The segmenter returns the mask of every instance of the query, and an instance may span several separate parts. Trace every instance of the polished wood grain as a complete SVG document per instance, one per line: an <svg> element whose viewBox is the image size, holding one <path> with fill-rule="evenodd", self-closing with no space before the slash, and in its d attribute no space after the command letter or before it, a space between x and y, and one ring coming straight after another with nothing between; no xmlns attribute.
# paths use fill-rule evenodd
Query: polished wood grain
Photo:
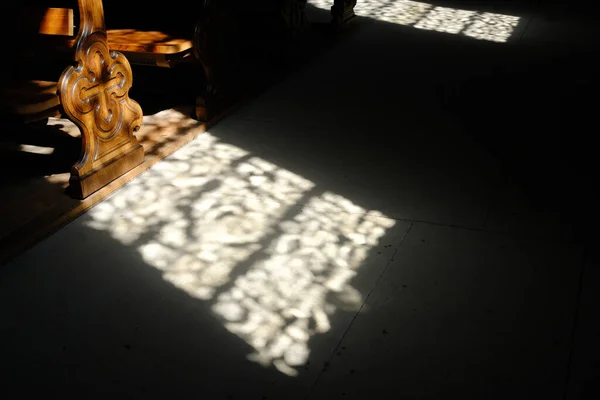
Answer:
<svg viewBox="0 0 600 400"><path fill-rule="evenodd" d="M176 0L170 6L153 9L145 9L144 13L137 12L145 3L138 1L123 3L112 1L106 1L108 9L107 31L109 48L122 52L133 65L152 66L162 68L178 68L182 65L186 65L186 71L192 70L189 81L190 98L196 98L194 115L197 120L206 122L218 111L213 99L214 88L217 86L214 79L211 50L207 43L211 22L210 13L212 9L210 0L195 2ZM158 81L153 83L158 89L164 82Z"/></svg>
<svg viewBox="0 0 600 400"><path fill-rule="evenodd" d="M52 6L40 11L43 0L37 0L34 13L29 11L25 3L17 10L20 20L27 22L18 28L30 30L23 33L21 46L15 50L16 65L22 65L22 71L0 84L3 114L20 117L22 122L30 122L50 116L60 115L72 120L81 132L81 151L79 159L71 169L69 192L75 198L83 199L142 163L144 159L144 152L135 135L142 122L142 110L138 103L128 97L133 77L129 62L120 52L109 49L105 27L102 0L77 0L76 8L79 13L77 35L73 37L75 21L71 0L64 0L65 8L54 7L62 0L46 0ZM62 74L57 73L54 81L41 80L36 77L52 75L57 65L62 65Z"/></svg>
<svg viewBox="0 0 600 400"><path fill-rule="evenodd" d="M71 8L48 8L43 10L42 19L40 23L39 33L47 35L57 35L72 36L75 34L74 27L74 10Z"/></svg>
<svg viewBox="0 0 600 400"><path fill-rule="evenodd" d="M142 125L142 110L138 103L129 98L128 94L132 84L133 76L128 60L120 53L109 49L105 28L102 1L78 0L80 13L80 27L76 42L73 60L77 65L68 67L58 80L58 92L64 112L81 129L82 145L81 157L71 170L70 193L77 198L85 198L115 179L142 163L144 159L144 151L134 134Z"/></svg>
<svg viewBox="0 0 600 400"><path fill-rule="evenodd" d="M189 38L175 37L166 33L158 31L140 31L133 29L115 29L107 31L108 42L111 49L126 53L134 53L173 54L182 53L193 49L193 40Z"/></svg>

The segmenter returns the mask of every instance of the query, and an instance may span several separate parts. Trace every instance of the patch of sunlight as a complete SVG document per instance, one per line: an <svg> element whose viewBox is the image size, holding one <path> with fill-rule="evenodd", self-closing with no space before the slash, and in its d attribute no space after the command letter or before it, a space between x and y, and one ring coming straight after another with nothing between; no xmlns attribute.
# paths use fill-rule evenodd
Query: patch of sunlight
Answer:
<svg viewBox="0 0 600 400"><path fill-rule="evenodd" d="M39 146L33 145L21 144L20 147L20 151L35 154L45 155L49 155L54 153L54 148L50 147Z"/></svg>
<svg viewBox="0 0 600 400"><path fill-rule="evenodd" d="M359 0L354 10L357 15L391 23L409 26L420 29L462 35L477 39L498 42L506 42L511 37L519 22L521 17L494 13L463 10L446 7L437 7L426 3L407 0ZM328 9L333 5L333 0L308 0L308 3L318 8Z"/></svg>
<svg viewBox="0 0 600 400"><path fill-rule="evenodd" d="M164 279L196 298L206 301L227 329L247 342L254 349L248 358L264 365L273 365L284 374L296 376L298 367L306 362L310 353L308 344L311 336L329 331L331 315L340 307L357 311L363 301L361 294L351 286L351 281L371 251L395 222L376 211L365 210L341 196L319 188L311 181L205 133L162 161L91 210L87 226L108 232L121 242L137 249L146 263L162 271Z"/></svg>

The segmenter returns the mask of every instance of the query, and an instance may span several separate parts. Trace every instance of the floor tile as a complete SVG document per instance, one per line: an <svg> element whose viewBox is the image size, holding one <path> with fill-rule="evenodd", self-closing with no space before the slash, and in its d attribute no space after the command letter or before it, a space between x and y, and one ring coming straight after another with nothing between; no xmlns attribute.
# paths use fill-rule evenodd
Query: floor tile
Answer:
<svg viewBox="0 0 600 400"><path fill-rule="evenodd" d="M571 358L569 377L566 400L590 400L600 397L600 325L598 319L600 303L600 260L598 252L595 248L589 252L582 276L582 283L573 344L573 353Z"/></svg>
<svg viewBox="0 0 600 400"><path fill-rule="evenodd" d="M581 250L567 246L548 248L530 241L515 241L506 236L419 224L415 224L367 301L363 311L355 321L312 393L310 399L377 398L431 398L494 399L542 397L548 399L559 399L563 396L574 319L582 257Z"/></svg>
<svg viewBox="0 0 600 400"><path fill-rule="evenodd" d="M269 162L296 173L318 186L346 196L367 209L376 209L393 218L423 221L476 228L483 228L488 212L491 199L497 191L497 170L480 155L467 143L445 143L435 149L430 146L432 139L425 137L429 132L401 132L391 137L376 132L344 131L314 128L310 129L288 123L239 120L232 119L214 128L211 133L223 141L241 148Z"/></svg>

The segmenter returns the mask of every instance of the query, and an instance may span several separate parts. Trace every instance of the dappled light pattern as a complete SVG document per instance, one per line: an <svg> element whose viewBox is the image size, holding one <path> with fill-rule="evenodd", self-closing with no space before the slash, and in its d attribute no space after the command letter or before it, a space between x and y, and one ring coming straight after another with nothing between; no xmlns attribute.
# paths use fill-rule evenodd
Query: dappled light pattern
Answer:
<svg viewBox="0 0 600 400"><path fill-rule="evenodd" d="M308 180L205 133L158 164L90 211L88 225L95 229L110 232L113 237L137 250L146 263L161 271L165 279L195 298L206 301L228 330L245 340L255 351L247 357L266 366L273 366L287 375L296 376L298 367L306 362L310 353L308 342L313 335L329 332L331 316L338 308L357 311L363 302L361 294L349 284L367 257L394 222L376 211L368 211L333 193L320 189Z"/></svg>
<svg viewBox="0 0 600 400"><path fill-rule="evenodd" d="M512 35L519 22L520 17L501 14L457 9L446 7L437 7L427 3L404 0L359 0L355 8L355 13L360 16L367 17L382 21L403 25L411 26L415 28L453 34L460 34L476 39L500 42L506 42ZM332 1L324 0L309 0L309 3L319 8L327 9L331 7Z"/></svg>
<svg viewBox="0 0 600 400"><path fill-rule="evenodd" d="M473 20L477 13L473 11L461 10L443 7L436 7L431 9L420 18L413 26L416 28L427 30L432 30L446 33L457 34L464 30Z"/></svg>
<svg viewBox="0 0 600 400"><path fill-rule="evenodd" d="M490 13L480 13L462 33L467 36L478 39L501 42L506 42L511 37L519 22L519 17Z"/></svg>
<svg viewBox="0 0 600 400"><path fill-rule="evenodd" d="M362 302L361 294L347 283L355 276L357 269L366 258L370 249L376 246L385 232L392 224L391 220L371 217L363 210L351 204L348 200L330 193L324 193L320 196L312 197L304 207L290 219L281 221L276 228L277 232L262 251L260 257L246 275L237 279L233 288L219 297L214 309L228 320L226 327L244 339L256 349L253 359L263 364L273 363L278 369L290 375L295 375L294 367L303 365L308 359L308 340L314 334L327 332L330 328L329 315L335 311L333 305L327 303L327 295L334 294L338 303L342 304L349 309L358 310Z"/></svg>

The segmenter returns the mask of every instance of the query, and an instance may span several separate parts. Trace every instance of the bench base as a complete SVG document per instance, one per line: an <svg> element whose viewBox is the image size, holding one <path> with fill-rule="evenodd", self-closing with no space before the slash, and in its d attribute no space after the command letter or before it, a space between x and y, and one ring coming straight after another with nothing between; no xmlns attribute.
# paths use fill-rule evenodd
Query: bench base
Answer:
<svg viewBox="0 0 600 400"><path fill-rule="evenodd" d="M356 17L354 10L357 0L335 0L334 4L331 8L332 22L331 20L332 25L336 26L341 25L348 22Z"/></svg>
<svg viewBox="0 0 600 400"><path fill-rule="evenodd" d="M78 199L84 199L95 192L118 178L122 175L130 171L144 162L144 150L141 144L137 144L125 153L96 168L84 175L79 175L78 171L74 168L71 172L71 176L67 190L69 195Z"/></svg>

